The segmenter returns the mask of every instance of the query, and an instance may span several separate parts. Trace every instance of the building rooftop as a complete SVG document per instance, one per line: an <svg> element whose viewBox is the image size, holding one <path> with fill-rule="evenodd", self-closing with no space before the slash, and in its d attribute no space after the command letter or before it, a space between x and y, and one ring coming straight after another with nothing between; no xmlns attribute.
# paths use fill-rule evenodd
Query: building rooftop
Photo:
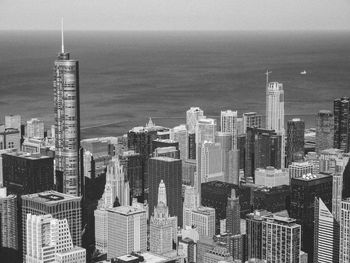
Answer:
<svg viewBox="0 0 350 263"><path fill-rule="evenodd" d="M132 215L142 213L146 212L145 211L145 210L141 208L130 206L120 206L118 207L108 208L107 211L110 212L125 215Z"/></svg>
<svg viewBox="0 0 350 263"><path fill-rule="evenodd" d="M130 261L137 260L138 258L138 257L131 255L124 255L117 258L119 259L127 262Z"/></svg>
<svg viewBox="0 0 350 263"><path fill-rule="evenodd" d="M65 194L55 191L52 190L48 191L26 195L22 195L21 198L24 199L28 200L32 200L38 203L49 204L56 204L65 201L80 201L82 197L78 197L71 195Z"/></svg>
<svg viewBox="0 0 350 263"><path fill-rule="evenodd" d="M33 160L46 159L51 159L53 158L48 156L42 155L39 154L41 153L30 153L18 151L14 151L16 152L6 152L5 155L15 156L21 158Z"/></svg>
<svg viewBox="0 0 350 263"><path fill-rule="evenodd" d="M307 181L311 181L323 178L330 177L331 177L331 174L329 173L322 173L314 174L308 173L308 174L301 176L303 177L293 178L294 180Z"/></svg>
<svg viewBox="0 0 350 263"><path fill-rule="evenodd" d="M153 157L149 159L164 161L167 162L169 162L179 161L179 159L176 159L165 156L157 156L159 157Z"/></svg>

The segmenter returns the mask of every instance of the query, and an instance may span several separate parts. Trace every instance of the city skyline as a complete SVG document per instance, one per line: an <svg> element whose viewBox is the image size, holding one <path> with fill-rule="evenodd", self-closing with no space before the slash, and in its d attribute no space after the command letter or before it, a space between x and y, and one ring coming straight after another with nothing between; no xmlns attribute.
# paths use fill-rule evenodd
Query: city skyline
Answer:
<svg viewBox="0 0 350 263"><path fill-rule="evenodd" d="M350 193L350 104L349 100L350 33L288 33L291 26L296 31L309 16L305 29L312 30L326 22L330 28L344 23L343 13L350 4L337 5L338 21L334 24L329 13L336 5L324 0L312 0L307 4L295 2L282 4L276 0L268 0L264 3L253 0L246 4L224 0L218 5L205 0L186 1L169 2L150 0L145 8L141 2L122 0L113 5L110 0L89 6L81 0L65 5L63 0L52 20L63 13L78 26L82 18L90 18L85 26L92 30L97 26L109 30L108 23L119 21L101 11L117 6L122 7L112 15L127 15L128 30L145 19L141 29L146 31L153 25L169 28L169 22L184 16L189 18L177 23L178 28L185 25L191 33L145 33L71 32L68 37L75 59L67 52L62 17L60 47L55 61L50 47L57 45L56 33L24 31L8 32L0 31L0 55L4 60L0 67L0 111L5 113L4 123L0 123L0 257L12 263L128 263L215 263L219 262L234 263L349 263ZM259 26L271 30L281 27L284 33L206 33L193 33L197 23L208 29L216 17L217 27L241 16L254 22L246 24L245 30L264 20ZM5 15L4 22L29 28L51 13L46 9L57 5L38 0L15 22ZM46 15L24 23L33 6ZM87 120L93 133L82 134L82 119ZM18 115L7 114L7 109L17 109ZM9 3L3 2L8 12L12 12ZM229 17L239 8L239 15ZM158 122L160 114L166 122ZM94 21L102 15L101 23Z"/></svg>

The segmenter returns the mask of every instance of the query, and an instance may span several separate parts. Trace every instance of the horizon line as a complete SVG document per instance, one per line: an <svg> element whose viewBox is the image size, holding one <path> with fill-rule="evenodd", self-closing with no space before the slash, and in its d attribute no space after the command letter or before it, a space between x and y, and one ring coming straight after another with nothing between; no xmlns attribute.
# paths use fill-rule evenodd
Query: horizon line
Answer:
<svg viewBox="0 0 350 263"><path fill-rule="evenodd" d="M287 33L293 32L297 33L300 32L350 32L350 28L348 29L226 29L219 29L215 30L211 29L169 29L170 30L163 29L159 30L155 29L124 29L65 29L65 32L156 32L154 33L161 32L197 32L202 33L208 32L212 33L231 32L289 32ZM32 32L34 31L39 32L57 32L62 30L60 29L8 29L1 29L0 27L0 31L13 32L21 32L25 31Z"/></svg>

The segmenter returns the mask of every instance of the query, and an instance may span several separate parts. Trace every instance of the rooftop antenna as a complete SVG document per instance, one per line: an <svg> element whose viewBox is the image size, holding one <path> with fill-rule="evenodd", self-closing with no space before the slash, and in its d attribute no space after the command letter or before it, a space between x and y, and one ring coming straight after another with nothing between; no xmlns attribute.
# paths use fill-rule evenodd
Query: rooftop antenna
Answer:
<svg viewBox="0 0 350 263"><path fill-rule="evenodd" d="M63 28L64 24L63 17L61 19L61 52L63 55L64 51L64 26Z"/></svg>
<svg viewBox="0 0 350 263"><path fill-rule="evenodd" d="M273 71L269 71L268 68L265 74L266 76L266 86L268 86L269 80L269 74L273 73L271 72Z"/></svg>

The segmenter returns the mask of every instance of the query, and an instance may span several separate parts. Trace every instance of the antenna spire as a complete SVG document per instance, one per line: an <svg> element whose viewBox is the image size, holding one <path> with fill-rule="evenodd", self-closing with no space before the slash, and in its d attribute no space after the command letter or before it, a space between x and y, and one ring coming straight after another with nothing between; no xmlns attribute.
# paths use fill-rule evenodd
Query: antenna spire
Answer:
<svg viewBox="0 0 350 263"><path fill-rule="evenodd" d="M63 55L64 51L64 25L63 16L61 19L61 52Z"/></svg>
<svg viewBox="0 0 350 263"><path fill-rule="evenodd" d="M269 74L273 72L271 71L269 71L268 68L265 74L266 76L266 86L268 86L269 80Z"/></svg>

